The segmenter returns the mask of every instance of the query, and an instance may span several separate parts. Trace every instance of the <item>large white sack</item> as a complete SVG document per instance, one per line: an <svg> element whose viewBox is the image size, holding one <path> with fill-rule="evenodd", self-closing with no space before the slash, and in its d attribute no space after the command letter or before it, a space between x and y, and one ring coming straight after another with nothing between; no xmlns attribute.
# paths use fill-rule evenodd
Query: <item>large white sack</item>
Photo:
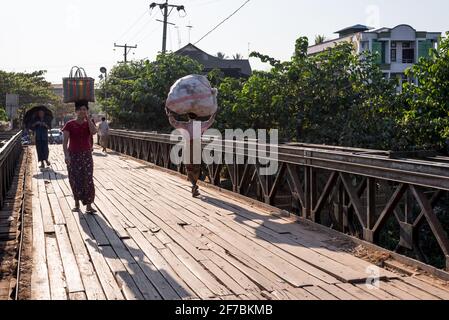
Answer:
<svg viewBox="0 0 449 320"><path fill-rule="evenodd" d="M172 86L166 103L166 107L173 112L181 115L189 113L193 113L200 117L205 117L210 116L216 112L218 107L217 102L217 89L212 88L206 77L201 75L190 75L180 79Z"/></svg>

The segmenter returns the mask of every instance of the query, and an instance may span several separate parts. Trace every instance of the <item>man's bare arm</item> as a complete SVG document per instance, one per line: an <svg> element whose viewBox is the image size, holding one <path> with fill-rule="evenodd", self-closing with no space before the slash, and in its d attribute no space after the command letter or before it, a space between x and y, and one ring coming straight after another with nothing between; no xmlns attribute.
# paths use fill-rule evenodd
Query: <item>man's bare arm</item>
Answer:
<svg viewBox="0 0 449 320"><path fill-rule="evenodd" d="M208 121L202 123L202 129L205 130L209 129L213 124L215 121L216 116L218 112L218 111L212 115Z"/></svg>
<svg viewBox="0 0 449 320"><path fill-rule="evenodd" d="M166 109L166 112L168 116L169 122L175 129L185 129L186 127L186 123L182 122L176 120L172 112L168 111L168 109Z"/></svg>

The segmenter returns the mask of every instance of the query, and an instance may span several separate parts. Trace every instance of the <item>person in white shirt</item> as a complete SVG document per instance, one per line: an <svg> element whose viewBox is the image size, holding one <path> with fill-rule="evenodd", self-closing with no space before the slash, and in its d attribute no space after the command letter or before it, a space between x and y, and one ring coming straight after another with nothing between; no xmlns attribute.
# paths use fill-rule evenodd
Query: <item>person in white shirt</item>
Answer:
<svg viewBox="0 0 449 320"><path fill-rule="evenodd" d="M103 116L102 121L98 126L98 134L100 138L100 146L104 147L103 148L102 152L106 152L107 151L109 132L109 126L107 122L105 116L104 118Z"/></svg>

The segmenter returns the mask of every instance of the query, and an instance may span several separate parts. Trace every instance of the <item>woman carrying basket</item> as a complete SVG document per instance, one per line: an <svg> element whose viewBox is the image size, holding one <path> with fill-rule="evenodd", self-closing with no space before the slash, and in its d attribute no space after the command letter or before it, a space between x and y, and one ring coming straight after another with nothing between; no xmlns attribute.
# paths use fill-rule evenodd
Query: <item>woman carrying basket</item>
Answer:
<svg viewBox="0 0 449 320"><path fill-rule="evenodd" d="M76 119L69 121L62 130L64 134L64 141L63 145L65 157L65 161L67 165L70 185L75 199L75 206L74 211L80 211L80 201L86 206L86 213L92 213L96 212L92 207L95 197L95 188L93 178L93 166L92 147L91 140L93 135L97 132L96 127L90 119L88 112L88 101L75 101Z"/></svg>

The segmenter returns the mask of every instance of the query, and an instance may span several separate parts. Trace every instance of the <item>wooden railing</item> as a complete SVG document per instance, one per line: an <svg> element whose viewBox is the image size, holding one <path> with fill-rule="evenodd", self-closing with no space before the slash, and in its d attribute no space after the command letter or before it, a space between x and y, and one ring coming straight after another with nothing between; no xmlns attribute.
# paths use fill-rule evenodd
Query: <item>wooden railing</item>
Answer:
<svg viewBox="0 0 449 320"><path fill-rule="evenodd" d="M5 200L6 195L10 187L19 158L22 152L21 136L21 132L17 132L10 133L0 133L0 142L2 142L0 146L0 209L2 208Z"/></svg>
<svg viewBox="0 0 449 320"><path fill-rule="evenodd" d="M280 145L276 153L269 154L266 158L272 160L278 159L278 170L274 176L263 176L259 174L260 165L248 163L248 150L254 142L244 144L233 141L221 141L223 152L222 159L227 155L233 159L232 163L207 165L203 164L203 179L212 184L275 206L345 233L351 234L372 243L382 244L392 250L406 254L425 262L434 262L434 254L426 252L430 240L441 251L439 264L449 270L449 254L448 223L441 218L449 218L449 158L440 157L430 153L417 154L395 153L385 151L300 144L290 144ZM157 165L169 169L184 173L183 165L175 166L170 159L170 151L177 142L171 141L169 135L121 130L112 130L108 146L116 151ZM244 155L245 160L244 164L236 164L235 160L240 155ZM232 144L232 149L225 151L225 143ZM203 140L204 146L211 142L206 136ZM420 155L421 159L407 158Z"/></svg>

